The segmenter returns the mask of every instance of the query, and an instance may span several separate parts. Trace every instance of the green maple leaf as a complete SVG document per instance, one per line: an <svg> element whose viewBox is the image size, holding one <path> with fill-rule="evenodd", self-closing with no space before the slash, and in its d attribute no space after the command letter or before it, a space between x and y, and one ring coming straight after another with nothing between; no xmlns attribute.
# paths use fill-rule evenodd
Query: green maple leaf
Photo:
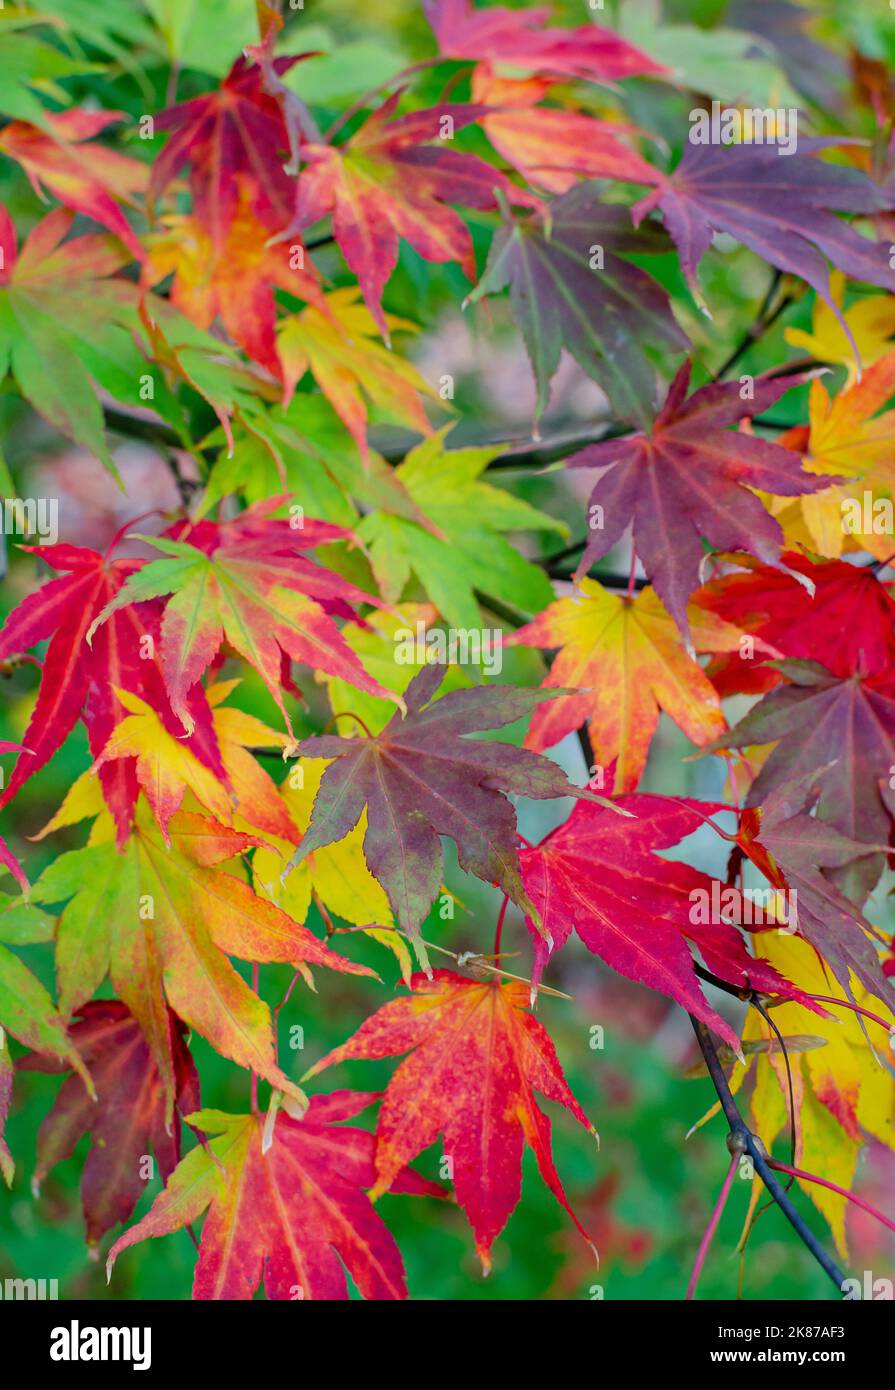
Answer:
<svg viewBox="0 0 895 1390"><path fill-rule="evenodd" d="M504 450L504 446L445 450L448 426L413 449L395 471L410 497L432 526L429 530L404 516L378 511L365 518L355 530L367 545L374 574L385 601L395 603L414 575L446 622L463 629L481 624L476 588L527 612L537 612L553 599L553 588L542 570L524 558L505 537L505 533L529 530L553 530L565 536L567 528L522 500L480 479L490 461Z"/></svg>

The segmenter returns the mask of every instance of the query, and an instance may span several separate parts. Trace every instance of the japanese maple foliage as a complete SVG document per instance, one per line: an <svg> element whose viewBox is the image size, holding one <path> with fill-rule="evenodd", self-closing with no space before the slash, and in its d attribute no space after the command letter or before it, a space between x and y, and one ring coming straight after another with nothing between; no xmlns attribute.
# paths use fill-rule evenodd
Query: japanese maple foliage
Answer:
<svg viewBox="0 0 895 1390"><path fill-rule="evenodd" d="M0 31L0 336L4 576L0 669L8 695L0 737L0 1172L21 1213L25 1172L73 1271L86 1244L105 1258L113 1296L140 1296L164 1236L190 1231L190 1270L170 1256L175 1296L223 1300L395 1300L424 1295L419 1269L434 1264L460 1298L488 1271L502 1297L572 1286L604 1233L610 1258L660 1253L642 1289L693 1244L695 1289L721 1209L700 1244L691 1227L699 1193L651 1230L616 1211L636 1162L700 1178L748 1155L755 1183L740 1247L751 1289L766 1294L762 1183L791 1219L809 1195L842 1262L850 1259L846 1203L867 1207L862 1150L895 1147L893 920L887 904L895 861L895 291L891 125L895 96L882 37L840 15L808 38L813 6L768 5L760 23L732 2L688 25L655 7L567 25L551 8L424 0L399 22L339 10L321 26L293 5L140 0L123 16L106 2L17 13ZM627 1128L635 1106L697 1063L733 1133L677 1162L690 1114ZM854 50L854 90L843 88L830 33ZM538 1271L511 1283L537 1230ZM733 1297L736 1279L719 1258L713 1290ZM621 1036L646 1059L627 1076ZM809 1249L839 1286L843 1269Z"/></svg>

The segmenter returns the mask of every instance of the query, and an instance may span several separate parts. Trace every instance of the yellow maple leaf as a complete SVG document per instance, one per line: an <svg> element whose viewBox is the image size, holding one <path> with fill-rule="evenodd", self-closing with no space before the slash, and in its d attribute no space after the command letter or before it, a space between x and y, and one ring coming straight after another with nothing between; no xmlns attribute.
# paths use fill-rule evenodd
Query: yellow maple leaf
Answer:
<svg viewBox="0 0 895 1390"><path fill-rule="evenodd" d="M651 586L634 597L605 590L597 581L584 578L576 595L559 599L508 639L508 643L560 649L544 682L544 687L580 689L583 693L560 697L537 709L531 721L525 745L537 752L552 745L587 719L596 765L605 768L616 760L615 791L632 791L638 784L663 709L696 745L705 745L726 728L718 695L699 663L687 652L675 623ZM690 618L694 646L715 651L738 651L740 631L695 607Z"/></svg>
<svg viewBox="0 0 895 1390"><path fill-rule="evenodd" d="M366 306L359 301L360 291L356 286L336 289L325 297L325 309L312 305L282 321L278 333L278 350L284 373L286 406L303 374L309 370L355 440L365 461L368 457L367 438L368 400L390 419L426 435L431 432L420 397L435 394L412 363L382 345L376 323ZM412 332L416 326L402 319L387 315L388 327Z"/></svg>
<svg viewBox="0 0 895 1390"><path fill-rule="evenodd" d="M844 551L867 551L879 560L887 560L895 548L892 523L895 512L895 409L877 413L895 391L895 352L890 352L865 371L862 379L831 397L820 380L812 381L809 404L809 427L793 430L779 441L802 452L805 470L817 474L837 475L847 480L816 493L794 498L766 498L767 505L784 530L788 544L798 544L827 558L840 558Z"/></svg>
<svg viewBox="0 0 895 1390"><path fill-rule="evenodd" d="M294 849L310 823L311 811L327 761L318 759L302 760L295 763L280 791L291 818L300 833L287 840L275 837L270 848L260 847L254 852L253 869L256 890L301 923L305 923L312 899L316 899L329 912L365 931L390 949L397 958L404 982L409 981L413 966L404 939L392 927L392 915L385 892L369 871L363 852L363 839L366 832L367 814L365 809L357 825L340 841L315 851L299 864L282 884L280 876Z"/></svg>
<svg viewBox="0 0 895 1390"><path fill-rule="evenodd" d="M844 317L854 338L862 366L866 369L893 349L892 337L895 333L895 295L875 294L859 300L844 312ZM784 336L789 345L802 348L819 361L843 365L847 368L849 385L856 379L858 369L852 346L839 320L824 300L815 295L811 332L793 328L786 329ZM834 270L830 277L830 295L836 305L842 309L846 279L842 271Z"/></svg>

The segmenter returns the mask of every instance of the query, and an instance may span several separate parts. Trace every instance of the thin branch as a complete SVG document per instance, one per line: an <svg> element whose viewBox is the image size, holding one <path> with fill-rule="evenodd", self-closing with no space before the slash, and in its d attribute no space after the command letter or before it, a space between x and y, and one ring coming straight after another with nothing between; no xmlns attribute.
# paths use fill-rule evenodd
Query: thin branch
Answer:
<svg viewBox="0 0 895 1390"><path fill-rule="evenodd" d="M806 1247L841 1293L846 1276L812 1232L775 1176L763 1142L748 1128L732 1093L718 1055L714 1041L707 1026L691 1014L691 1021L717 1095L732 1135L740 1138L770 1196L780 1208Z"/></svg>

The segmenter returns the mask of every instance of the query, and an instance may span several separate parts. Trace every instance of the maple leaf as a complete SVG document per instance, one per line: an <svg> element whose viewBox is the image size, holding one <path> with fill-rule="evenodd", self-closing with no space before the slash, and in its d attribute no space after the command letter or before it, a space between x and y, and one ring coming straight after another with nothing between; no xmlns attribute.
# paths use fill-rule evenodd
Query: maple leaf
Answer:
<svg viewBox="0 0 895 1390"><path fill-rule="evenodd" d="M667 71L610 29L592 24L566 29L549 26L550 10L543 6L520 11L494 5L477 11L469 0L424 0L424 10L437 39L440 53L447 58L489 60L523 70L595 80L610 80L638 75L660 75Z"/></svg>
<svg viewBox="0 0 895 1390"><path fill-rule="evenodd" d="M550 600L553 590L542 569L524 558L503 533L530 530L567 532L564 526L522 500L481 480L483 472L501 448L445 449L449 426L412 449L394 471L401 485L418 510L415 518L384 507L360 520L355 531L366 544L373 573L385 602L396 604L414 574L447 624L462 629L481 627L481 613L475 589L533 613Z"/></svg>
<svg viewBox="0 0 895 1390"><path fill-rule="evenodd" d="M534 943L533 988L537 988L546 963L575 931L588 949L621 974L669 996L708 1024L738 1052L739 1036L708 1004L695 975L688 941L697 946L708 967L739 989L747 985L786 997L794 987L750 956L737 929L725 920L702 922L694 906L712 899L713 880L688 864L667 860L653 851L669 848L700 828L709 813L726 808L715 804L642 794L620 796L617 804L637 818L622 820L605 808L583 803L538 845L520 849L520 869L527 893L539 910L544 929L539 933L527 922ZM764 919L764 913L756 906L753 916Z"/></svg>
<svg viewBox="0 0 895 1390"><path fill-rule="evenodd" d="M646 343L670 353L687 348L689 340L675 322L665 290L641 268L625 259L625 255L659 254L671 246L659 227L633 228L627 208L601 203L597 186L585 182L551 203L547 212L522 219L506 218L494 237L483 276L468 298L470 302L510 286L511 311L521 330L537 384L536 419L548 404L550 383L559 366L561 350L565 347L582 369L605 389L621 418L631 418L644 425L654 417L656 374L643 348Z"/></svg>
<svg viewBox="0 0 895 1390"><path fill-rule="evenodd" d="M0 373L11 372L25 398L51 425L96 456L117 479L117 470L105 442L102 411L93 382L100 369L94 343L103 330L134 327L135 287L113 276L129 258L118 242L105 235L80 236L62 244L74 216L66 209L56 209L36 225L18 253L14 226L7 210L0 206Z"/></svg>
<svg viewBox="0 0 895 1390"><path fill-rule="evenodd" d="M240 183L253 183L255 213L270 232L282 229L292 216L295 197L295 171L287 168L286 161L294 135L287 125L280 102L266 88L264 66L241 55L217 89L177 105L155 117L156 127L172 132L167 144L153 164L149 192L151 206L179 173L188 165L194 214L217 248L223 247L240 199ZM309 54L276 58L268 67L278 78Z"/></svg>
<svg viewBox="0 0 895 1390"><path fill-rule="evenodd" d="M838 676L814 660L790 659L776 664L787 683L772 690L729 731L718 739L717 746L740 749L753 745L776 743L751 787L747 804L751 807L765 805L772 792L785 792L791 783L818 788L817 815L850 841L857 842L869 856L862 881L868 894L882 871L882 856L877 851L888 842L895 799L889 784L895 762L895 683L891 669L877 676L865 676L859 670L847 676Z"/></svg>
<svg viewBox="0 0 895 1390"><path fill-rule="evenodd" d="M14 952L0 943L0 1035L5 1030L28 1047L57 1058L75 1069L91 1096L95 1095L93 1082L76 1046L68 1034L64 1019L57 1010L48 992ZM0 1096L11 1087L11 1078L0 1075ZM0 1170L5 1172L5 1158Z"/></svg>
<svg viewBox="0 0 895 1390"><path fill-rule="evenodd" d="M587 722L596 766L605 767L615 762L614 788L619 793L636 789L663 709L695 744L702 745L716 738L725 726L719 699L706 673L686 652L675 624L650 587L635 597L610 592L595 581L583 577L579 593L555 601L531 622L505 639L505 644L560 649L542 683L545 688L583 688L582 693L561 697L534 713L524 745L540 752ZM689 619L692 639L697 648L738 652L742 638L739 629L718 621L716 626L695 610ZM763 643L764 654L780 655Z"/></svg>
<svg viewBox="0 0 895 1390"><path fill-rule="evenodd" d="M831 480L806 475L797 456L773 442L727 428L739 419L761 414L797 383L799 378L756 379L750 400L743 400L739 383L710 383L687 396L691 367L689 360L679 370L651 430L589 446L566 460L570 468L599 468L601 473L589 499L590 533L578 570L580 575L615 546L631 523L636 551L658 594L685 636L688 632L687 601L698 584L703 551L701 537L722 550L745 550L770 565L778 565L783 533L750 489L760 488L778 495L790 496L819 490Z"/></svg>
<svg viewBox="0 0 895 1390"><path fill-rule="evenodd" d="M153 286L173 272L170 301L201 329L209 328L217 315L232 338L249 356L279 379L283 368L277 351L275 286L301 299L323 302L314 268L300 246L268 241L269 233L252 206L252 187L245 179L237 181L236 202L219 247L196 215L171 214L164 219L165 230L150 237L143 282Z"/></svg>
<svg viewBox="0 0 895 1390"><path fill-rule="evenodd" d="M778 649L786 657L811 659L823 651L825 666L835 675L845 678L860 670L876 676L895 665L895 605L887 588L870 567L835 561L817 563L795 552L785 552L782 558L788 569L802 575L809 588L791 574L763 567L745 557L737 557L736 563L746 567L745 572L728 574L712 580L696 592L692 601L698 608ZM783 678L777 667L768 664L756 641L754 654L720 659L710 665L709 674L720 694L757 693L779 684ZM709 640L703 649L715 652L720 649Z"/></svg>
<svg viewBox="0 0 895 1390"><path fill-rule="evenodd" d="M812 311L812 327L810 332L794 328L784 329L785 340L792 346L801 348L814 359L844 366L848 374L848 384L852 384L857 376L856 352L865 369L892 351L895 332L895 304L889 295L873 295L860 298L848 308L844 308L846 278L841 271L835 270L830 275L829 296L848 325L848 333L843 329L839 317L820 296L816 296Z"/></svg>
<svg viewBox="0 0 895 1390"><path fill-rule="evenodd" d="M11 122L0 133L0 149L21 164L38 195L46 188L67 207L105 226L120 239L136 259L143 260L145 252L115 199L134 204L134 195L143 192L148 185L149 171L146 165L104 145L91 145L82 143L103 132L109 125L127 119L125 112L71 110L54 114L44 113L44 130L26 122Z"/></svg>
<svg viewBox="0 0 895 1390"><path fill-rule="evenodd" d="M319 760L302 760L293 766L278 795L290 815L292 828L288 834L256 849L252 862L253 878L257 890L299 922L305 923L313 900L322 909L362 929L394 953L406 983L412 972L409 953L403 938L392 929L392 914L385 891L369 871L362 851L368 816L363 812L356 826L343 839L315 851L281 882L283 863L301 841L310 824L312 809L326 764Z"/></svg>
<svg viewBox="0 0 895 1390"><path fill-rule="evenodd" d="M40 687L25 735L29 756L21 757L0 798L0 805L9 802L28 778L41 768L63 743L80 716L84 719L93 756L100 759L115 729L127 712L116 691L126 689L160 715L169 734L179 731L167 697L157 655L160 605L149 603L121 606L91 644L85 641L91 626L139 567L139 560L115 560L90 549L61 544L27 548L39 559L62 574L26 596L9 616L0 634L0 660L4 660L48 639ZM123 758L100 766L99 777L122 841L127 836L139 787L134 758ZM225 778L204 693L198 686L189 695L190 716L197 731L192 752L210 772Z"/></svg>
<svg viewBox="0 0 895 1390"><path fill-rule="evenodd" d="M186 1023L207 1038L219 1053L265 1077L272 1085L302 1100L302 1093L277 1065L268 1009L227 960L229 954L245 960L292 962L307 979L311 963L350 973L369 975L373 972L336 954L272 903L258 897L244 879L218 866L260 843L256 838L230 829L195 813L179 811L169 822L170 848L146 811L141 806L123 853L105 841L60 855L44 872L31 892L37 903L70 902L61 917L57 939L57 972L62 1010L67 1014L79 1010L108 973L117 994L137 1018L164 1083L170 1112L177 1083L167 1020L167 1004Z"/></svg>
<svg viewBox="0 0 895 1390"><path fill-rule="evenodd" d="M298 751L306 756L334 759L323 774L309 827L288 864L287 874L311 853L342 838L357 824L366 805L369 820L363 844L367 866L386 892L399 926L413 935L422 964L427 964L418 930L442 882L442 854L438 836L445 835L456 843L461 867L488 883L497 883L511 899L538 917L521 884L515 847L515 812L507 796L512 793L539 799L566 796L596 797L573 786L556 764L536 754L502 742L467 739L474 732L498 728L531 713L551 692L502 686L453 691L434 701L445 672L432 664L415 677L406 690L406 718L395 717L377 737L348 739L330 735L302 739Z"/></svg>
<svg viewBox="0 0 895 1390"><path fill-rule="evenodd" d="M270 728L255 716L223 702L241 682L237 679L217 682L207 688L207 696L212 712L212 719L228 784L232 788L236 809L234 828L259 831L266 835L289 839L297 830L278 786L250 750L271 748L285 750L289 743L289 736Z"/></svg>
<svg viewBox="0 0 895 1390"><path fill-rule="evenodd" d="M333 675L340 675L372 694L389 694L369 677L340 634L330 611L351 615L350 602L377 602L342 578L299 553L351 535L342 528L304 518L300 528L269 516L284 500L276 497L249 509L238 518L218 524L207 520L181 530L190 542L162 537L146 538L167 557L142 565L94 620L87 633L88 643L105 622L123 607L170 594L161 622L160 660L172 708L190 735L196 726L188 704L189 694L226 640L241 657L257 669L273 697L291 735L291 722L279 687L283 654Z"/></svg>
<svg viewBox="0 0 895 1390"><path fill-rule="evenodd" d="M829 263L855 279L895 290L895 271L890 267L887 246L861 236L833 212L872 213L888 205L884 191L859 170L826 163L813 157L820 150L837 143L836 139L800 138L798 151L783 159L774 144L747 143L728 145L686 143L681 161L673 173L631 210L636 222L656 207L661 208L667 228L679 250L681 267L697 302L703 303L696 270L716 231L727 233L778 269L802 277L829 306L850 336L850 330L829 289Z"/></svg>
<svg viewBox="0 0 895 1390"><path fill-rule="evenodd" d="M163 1180L167 1180L180 1158L180 1120L168 1127L162 1081L139 1026L127 1008L117 1000L102 1000L84 1004L69 1032L95 1078L96 1098L91 1099L78 1076L66 1080L39 1132L37 1162L33 1181L36 1188L50 1169L70 1155L84 1134L91 1133L91 1146L80 1178L88 1245L95 1245L113 1225L128 1220L146 1187L144 1167L150 1143ZM182 1036L184 1027L169 1015L178 1111L188 1114L199 1106L199 1077ZM66 1063L31 1054L19 1062L19 1070L63 1071Z"/></svg>
<svg viewBox="0 0 895 1390"><path fill-rule="evenodd" d="M356 303L360 291L355 287L347 287L328 294L321 305L312 305L283 321L279 329L277 343L285 385L284 406L288 406L296 385L308 369L356 442L364 461L368 460L366 398L388 419L403 425L425 435L431 431L420 396L433 396L432 390L413 364L373 340L378 330L372 314L363 304ZM415 325L388 314L385 318L388 329L413 330Z"/></svg>
<svg viewBox="0 0 895 1390"><path fill-rule="evenodd" d="M403 602L392 611L378 610L361 624L347 624L343 631L347 641L357 653L370 673L390 688L402 694L413 679L431 660L431 650L425 639L432 633L432 641L444 635L438 627L438 613L432 604ZM340 727L345 734L357 733L361 728L357 721L360 717L371 733L380 733L393 715L393 706L384 700L364 695L341 680L326 679L327 693L333 717L347 716ZM466 667L451 662L446 668L441 693L475 684ZM399 645L403 660L395 660Z"/></svg>
<svg viewBox="0 0 895 1390"><path fill-rule="evenodd" d="M115 1242L107 1260L108 1275L122 1250L148 1237L170 1234L206 1214L193 1283L193 1299L250 1299L263 1281L269 1299L348 1299L347 1270L364 1299L404 1299L407 1295L402 1259L393 1238L363 1190L374 1183L373 1136L361 1128L341 1125L376 1099L373 1094L339 1091L314 1097L300 1121L280 1112L267 1145L262 1116L205 1110L188 1117L189 1123L214 1137L191 1151L182 1161L145 1217ZM393 1191L442 1197L444 1191L407 1168L397 1176Z"/></svg>
<svg viewBox="0 0 895 1390"><path fill-rule="evenodd" d="M891 513L895 491L895 469L892 458L895 435L895 409L876 414L895 392L895 352L890 352L867 369L860 381L831 398L819 380L812 381L809 402L809 425L788 431L777 442L800 452L807 472L835 474L850 480L792 502L777 501L770 506L789 538L828 558L839 558L845 548L871 552L878 560L888 560L892 550L891 526L880 523L878 507L887 505ZM864 500L869 494L872 504L868 515Z"/></svg>
<svg viewBox="0 0 895 1390"><path fill-rule="evenodd" d="M185 790L189 788L201 804L220 822L229 823L233 817L232 798L218 777L200 761L182 739L171 734L153 708L144 701L126 691L114 688L114 693L128 714L114 730L91 770L96 771L118 759L134 759L137 783L143 792L167 840L167 828L170 818L181 806Z"/></svg>
<svg viewBox="0 0 895 1390"><path fill-rule="evenodd" d="M831 800L826 780L835 770L836 764L826 769L813 767L808 776L794 776L761 789L763 804L757 807L755 785L750 793L751 806L742 813L736 844L775 887L787 889L792 895L797 931L818 950L847 994L850 990L850 974L854 974L865 988L890 1005L893 993L870 937L877 935L855 904L864 901L879 877L884 857L869 846L840 833L836 826L819 818L823 810L834 823L838 806ZM812 785L817 783L823 788L818 799ZM851 820L850 809L845 809L842 819ZM816 804L818 814L809 814Z"/></svg>
<svg viewBox="0 0 895 1390"><path fill-rule="evenodd" d="M472 240L465 224L448 202L482 210L495 209L498 189L509 203L539 205L537 197L515 187L507 178L478 157L450 149L440 134L474 123L484 111L480 106L446 104L437 108L415 111L392 119L401 94L395 92L340 148L317 143L304 145L301 157L307 162L298 181L295 218L289 230L302 231L331 212L333 233L382 336L388 341L388 323L382 307L382 292L396 265L401 237L426 261L458 262L471 282L476 274Z"/></svg>
<svg viewBox="0 0 895 1390"><path fill-rule="evenodd" d="M607 178L648 183L658 180L659 174L618 138L632 129L613 120L599 120L579 112L538 105L542 98L550 94L555 83L551 78L535 77L522 80L498 76L489 63L478 63L472 74L471 97L473 103L495 108L493 113L482 116L481 125L493 146L531 185L556 194L566 193L582 178Z"/></svg>
<svg viewBox="0 0 895 1390"><path fill-rule="evenodd" d="M454 1192L473 1229L477 1252L487 1273L491 1263L491 1248L518 1203L521 1189L521 1161L525 1142L534 1150L542 1178L587 1240L568 1203L552 1157L550 1121L536 1104L534 1092L566 1108L583 1127L596 1133L567 1084L548 1032L526 1009L527 987L517 983L479 982L439 968L431 978L413 976L410 995L388 1003L366 1020L350 1040L330 1052L307 1072L308 1077L335 1063L354 1058L377 1059L411 1052L391 1077L379 1112L376 1135L374 1198L391 1188L406 1164L443 1134L445 1155L451 1159Z"/></svg>

